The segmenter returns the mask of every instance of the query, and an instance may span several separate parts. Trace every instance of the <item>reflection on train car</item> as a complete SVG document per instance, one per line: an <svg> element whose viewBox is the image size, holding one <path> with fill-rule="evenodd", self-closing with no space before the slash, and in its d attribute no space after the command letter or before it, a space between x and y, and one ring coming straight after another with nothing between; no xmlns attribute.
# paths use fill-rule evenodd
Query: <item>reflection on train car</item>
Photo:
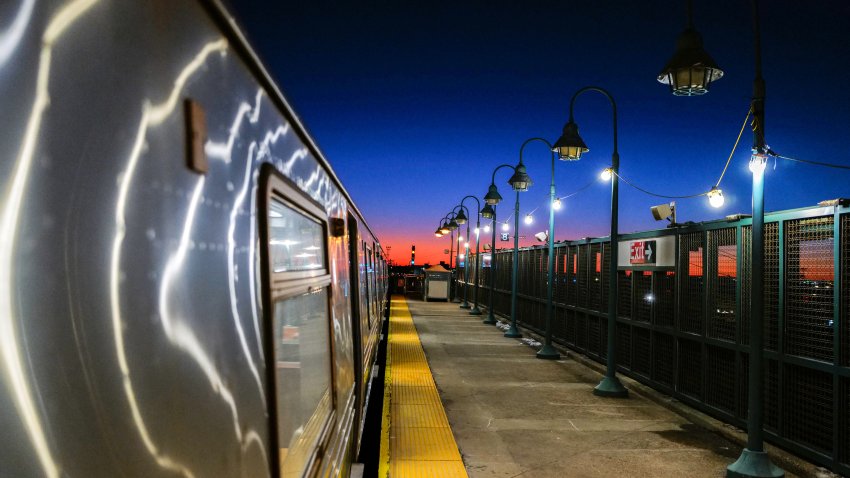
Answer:
<svg viewBox="0 0 850 478"><path fill-rule="evenodd" d="M166 2L102 2L97 0L0 1L0 57L0 91L5 92L0 147L0 327L0 422L4 439L0 451L0 476L289 477L349 477L358 460L365 417L375 383L373 375L386 303L387 271L382 245L316 145L218 0L177 0Z"/></svg>

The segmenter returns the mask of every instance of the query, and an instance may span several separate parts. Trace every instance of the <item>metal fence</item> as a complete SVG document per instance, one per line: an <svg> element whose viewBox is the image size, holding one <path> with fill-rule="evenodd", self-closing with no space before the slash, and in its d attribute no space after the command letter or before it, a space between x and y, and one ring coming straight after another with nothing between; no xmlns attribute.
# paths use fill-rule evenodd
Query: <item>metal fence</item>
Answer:
<svg viewBox="0 0 850 478"><path fill-rule="evenodd" d="M768 214L765 220L764 424L768 440L835 471L850 476L850 289L850 207L818 207ZM746 428L748 382L751 220L715 221L685 227L621 235L622 241L675 235L675 266L664 270L645 271L621 267L618 273L617 357L620 372L738 427ZM555 249L553 340L602 363L606 358L609 240L605 238L557 243ZM543 246L519 250L517 322L541 334L545 326L547 247ZM507 316L510 309L512 250L496 252L492 267L482 267L477 277L480 285L479 301L482 306L488 305L490 277L495 274L494 311Z"/></svg>

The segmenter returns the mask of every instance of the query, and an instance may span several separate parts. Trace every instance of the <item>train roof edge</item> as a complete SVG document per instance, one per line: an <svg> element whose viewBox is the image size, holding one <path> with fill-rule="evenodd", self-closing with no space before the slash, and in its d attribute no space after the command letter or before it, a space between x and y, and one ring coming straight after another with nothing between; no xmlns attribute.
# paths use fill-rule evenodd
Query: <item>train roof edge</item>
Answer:
<svg viewBox="0 0 850 478"><path fill-rule="evenodd" d="M359 209L351 196L336 174L330 163L324 155L307 129L267 70L238 25L234 17L228 10L221 0L199 0L202 5L229 40L234 40L231 44L264 89L266 89L270 100L274 102L286 119L297 126L296 132L317 159L328 172L334 183L349 202L349 207L355 211L370 234L378 240L378 246L383 255L383 247L378 237L369 225L365 217Z"/></svg>

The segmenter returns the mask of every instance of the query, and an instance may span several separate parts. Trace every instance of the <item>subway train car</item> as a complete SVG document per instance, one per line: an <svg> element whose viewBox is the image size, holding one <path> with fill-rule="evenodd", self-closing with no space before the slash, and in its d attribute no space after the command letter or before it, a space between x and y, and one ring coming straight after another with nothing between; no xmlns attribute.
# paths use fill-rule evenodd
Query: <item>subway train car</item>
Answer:
<svg viewBox="0 0 850 478"><path fill-rule="evenodd" d="M381 246L335 174L222 5L216 0L11 0L0 2L0 215L0 477L284 477L349 476L356 460L385 303L386 269Z"/></svg>

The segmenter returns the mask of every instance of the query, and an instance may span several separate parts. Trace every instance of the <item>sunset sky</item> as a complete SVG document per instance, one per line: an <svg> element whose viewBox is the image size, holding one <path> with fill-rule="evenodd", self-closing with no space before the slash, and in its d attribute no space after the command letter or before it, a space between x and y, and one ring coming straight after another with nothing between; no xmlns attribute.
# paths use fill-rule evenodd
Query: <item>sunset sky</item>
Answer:
<svg viewBox="0 0 850 478"><path fill-rule="evenodd" d="M621 176L643 188L663 195L688 195L706 191L717 181L749 108L753 75L753 42L749 1L741 0L694 1L694 25L725 74L704 97L675 97L655 78L674 51L675 41L686 22L685 1L391 2L281 2L230 0L239 23L377 234L395 262L409 262L411 245L416 244L417 263L447 260L448 238L436 239L433 234L441 219L466 195L485 195L493 169L501 163L517 164L520 144L537 135L554 142L568 117L570 96L581 87L592 84L608 89L617 101ZM763 64L766 86L766 139L771 148L785 156L850 165L846 141L850 128L850 41L845 27L850 24L850 1L762 0L761 13ZM574 117L590 150L578 163L556 163L557 196L564 196L591 184L556 212L556 240L609 235L610 185L597 179L599 171L609 165L612 150L611 107L602 95L586 94L578 100ZM766 171L766 209L770 211L810 206L825 198L850 197L850 172L779 160ZM705 197L677 200L679 221L702 221L750 211L751 176L746 167L753 135L747 129L720 186L727 200L721 209L710 208ZM533 226L520 225L525 244L536 243L532 235L546 229L550 157L543 143L531 143L523 155L534 184L521 198L521 216L535 209ZM670 201L649 195L620 183L620 233L665 227L653 219L648 207ZM512 214L514 194L506 182L511 174L504 168L495 179L504 200L498 211L500 221ZM464 203L474 211L474 200Z"/></svg>

